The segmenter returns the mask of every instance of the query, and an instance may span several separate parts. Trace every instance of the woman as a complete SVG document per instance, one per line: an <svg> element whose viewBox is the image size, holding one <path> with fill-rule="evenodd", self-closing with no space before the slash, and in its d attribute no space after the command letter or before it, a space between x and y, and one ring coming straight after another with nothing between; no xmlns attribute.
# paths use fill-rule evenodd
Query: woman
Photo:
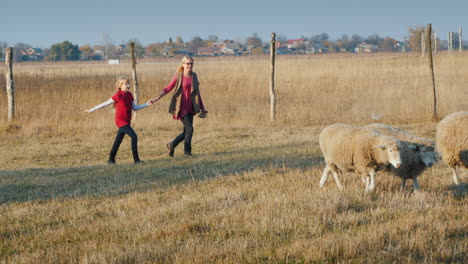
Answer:
<svg viewBox="0 0 468 264"><path fill-rule="evenodd" d="M177 71L170 83L163 89L159 95L150 101L152 103L156 102L168 93L173 90L175 91L171 99L169 107L169 111L173 116L174 119L181 120L184 127L183 132L177 136L174 140L166 145L169 150L169 156L174 157L174 151L178 144L184 141L184 154L190 156L192 155L191 141L193 133L193 116L200 112L199 117L204 118L207 112L204 106L200 95L198 79L196 73L192 71L194 63L193 57L185 56L182 59Z"/></svg>

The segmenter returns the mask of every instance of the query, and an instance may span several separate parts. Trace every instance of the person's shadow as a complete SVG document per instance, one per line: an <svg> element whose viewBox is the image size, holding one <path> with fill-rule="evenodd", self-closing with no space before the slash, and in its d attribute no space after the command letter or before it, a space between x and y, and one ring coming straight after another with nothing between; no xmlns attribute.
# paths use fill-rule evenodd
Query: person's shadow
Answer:
<svg viewBox="0 0 468 264"><path fill-rule="evenodd" d="M91 196L113 196L164 188L177 184L193 181L199 181L215 177L221 177L239 174L256 169L268 170L274 167L280 167L308 169L315 166L322 166L323 159L320 154L313 155L312 153L300 155L291 151L291 144L281 146L249 149L240 151L199 154L189 158L185 157L166 158L148 161L140 165L129 164L63 168L39 168L7 171L0 171L0 204L16 202L22 202L38 200L63 199ZM280 156L274 154L279 152L290 154Z"/></svg>

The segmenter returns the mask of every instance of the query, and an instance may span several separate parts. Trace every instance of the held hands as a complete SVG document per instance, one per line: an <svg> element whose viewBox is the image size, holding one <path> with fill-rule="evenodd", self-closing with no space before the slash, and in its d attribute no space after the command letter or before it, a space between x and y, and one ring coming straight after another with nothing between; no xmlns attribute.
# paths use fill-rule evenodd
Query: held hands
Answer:
<svg viewBox="0 0 468 264"><path fill-rule="evenodd" d="M159 96L157 97L152 99L147 102L148 105L152 105L161 98Z"/></svg>

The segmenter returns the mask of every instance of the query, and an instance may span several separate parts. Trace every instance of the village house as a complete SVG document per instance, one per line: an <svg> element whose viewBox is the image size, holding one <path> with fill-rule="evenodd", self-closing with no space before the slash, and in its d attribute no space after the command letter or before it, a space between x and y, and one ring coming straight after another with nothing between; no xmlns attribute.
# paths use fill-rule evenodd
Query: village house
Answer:
<svg viewBox="0 0 468 264"><path fill-rule="evenodd" d="M226 42L221 45L221 49L220 50L222 54L229 55L233 55L237 54L237 53L240 49L239 45L237 43L231 42Z"/></svg>
<svg viewBox="0 0 468 264"><path fill-rule="evenodd" d="M294 44L296 43L300 43L304 42L304 39L289 39L287 43L287 44L288 49L293 49L291 48L297 47L298 44Z"/></svg>
<svg viewBox="0 0 468 264"><path fill-rule="evenodd" d="M117 51L124 51L126 49L127 45L123 44L119 44L121 45L117 45L116 48Z"/></svg>
<svg viewBox="0 0 468 264"><path fill-rule="evenodd" d="M79 60L89 60L90 55L89 53L85 51L81 51L80 53Z"/></svg>
<svg viewBox="0 0 468 264"><path fill-rule="evenodd" d="M197 55L200 56L215 56L219 55L220 48L218 47L199 47L197 51Z"/></svg>
<svg viewBox="0 0 468 264"><path fill-rule="evenodd" d="M29 60L29 55L27 51L22 49L18 50L19 49L13 49L13 56L15 59L16 60L21 61L25 61Z"/></svg>
<svg viewBox="0 0 468 264"><path fill-rule="evenodd" d="M290 53L288 47L288 45L284 43L280 42L275 42L275 48L276 54L288 54Z"/></svg>
<svg viewBox="0 0 468 264"><path fill-rule="evenodd" d="M90 59L97 60L105 60L106 58L106 50L107 50L105 46L93 46L94 53L88 55L89 60Z"/></svg>
<svg viewBox="0 0 468 264"><path fill-rule="evenodd" d="M323 45L318 43L314 43L310 41L308 41L306 47L305 53L308 54L324 53L328 51L327 47Z"/></svg>
<svg viewBox="0 0 468 264"><path fill-rule="evenodd" d="M171 45L167 46L165 46L160 52L162 56L171 57L181 57L187 55L191 55L196 54L196 51L191 50L183 48L177 48Z"/></svg>
<svg viewBox="0 0 468 264"><path fill-rule="evenodd" d="M298 54L302 54L306 53L306 50L309 45L310 45L310 41L303 41L303 39L300 39L300 41L295 41L290 44L288 42L288 48L291 53Z"/></svg>
<svg viewBox="0 0 468 264"><path fill-rule="evenodd" d="M184 49L180 48L176 48L174 51L174 55L184 55L182 56L189 55L193 55L195 52L192 50L187 49L183 48Z"/></svg>
<svg viewBox="0 0 468 264"><path fill-rule="evenodd" d="M29 60L34 61L42 61L44 57L44 53L42 49L38 48L31 48L26 51L27 55L28 53Z"/></svg>
<svg viewBox="0 0 468 264"><path fill-rule="evenodd" d="M106 47L101 45L95 45L97 46L93 46L92 49L95 51L99 50L104 51L106 50Z"/></svg>
<svg viewBox="0 0 468 264"><path fill-rule="evenodd" d="M161 51L161 54L162 56L171 57L174 55L173 51L174 47L172 46L168 46L164 47Z"/></svg>
<svg viewBox="0 0 468 264"><path fill-rule="evenodd" d="M402 42L399 42L399 41L395 43L394 47L396 51L402 52L406 52L408 50L406 44Z"/></svg>
<svg viewBox="0 0 468 264"><path fill-rule="evenodd" d="M354 51L357 53L366 52L373 52L378 51L378 46L372 44L368 44L364 42L363 42L356 47Z"/></svg>
<svg viewBox="0 0 468 264"><path fill-rule="evenodd" d="M104 50L94 50L94 52L89 56L91 57L95 60L104 60L106 58L106 54Z"/></svg>
<svg viewBox="0 0 468 264"><path fill-rule="evenodd" d="M252 52L256 47L253 45L248 45L243 49L243 53L248 54L248 55L252 54Z"/></svg>
<svg viewBox="0 0 468 264"><path fill-rule="evenodd" d="M324 45L310 41L306 41L303 39L290 39L289 41L288 39L287 47L289 52L295 54L306 54L323 53L328 51L328 50Z"/></svg>

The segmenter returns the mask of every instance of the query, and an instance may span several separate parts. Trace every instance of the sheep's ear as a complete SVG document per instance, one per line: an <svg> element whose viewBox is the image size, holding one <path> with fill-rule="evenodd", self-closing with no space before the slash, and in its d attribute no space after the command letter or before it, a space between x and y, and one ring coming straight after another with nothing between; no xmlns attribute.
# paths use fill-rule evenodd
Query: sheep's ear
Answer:
<svg viewBox="0 0 468 264"><path fill-rule="evenodd" d="M433 146L424 146L424 149L422 150L427 151L434 152L435 150Z"/></svg>
<svg viewBox="0 0 468 264"><path fill-rule="evenodd" d="M412 144L408 146L408 148L415 151L419 151L419 146L418 145L414 145Z"/></svg>
<svg viewBox="0 0 468 264"><path fill-rule="evenodd" d="M379 149L385 150L386 148L386 146L382 145L377 145L377 148L381 148Z"/></svg>

